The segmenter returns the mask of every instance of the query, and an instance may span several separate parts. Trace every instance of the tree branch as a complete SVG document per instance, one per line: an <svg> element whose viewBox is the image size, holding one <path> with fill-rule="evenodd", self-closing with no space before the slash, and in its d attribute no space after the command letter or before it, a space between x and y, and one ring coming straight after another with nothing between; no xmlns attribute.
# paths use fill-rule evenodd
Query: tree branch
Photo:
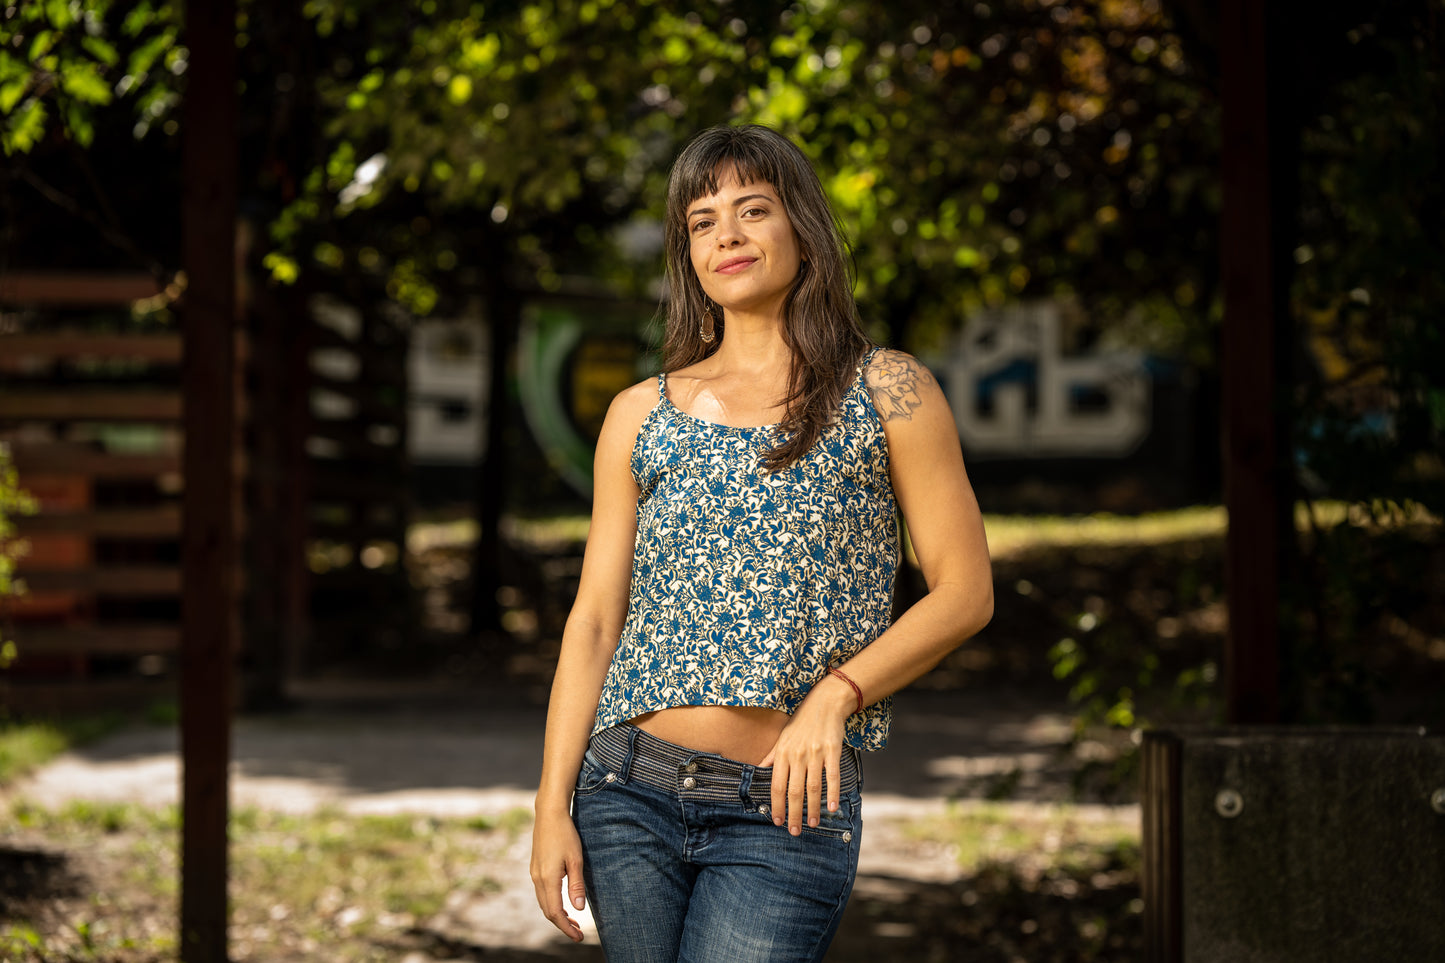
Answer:
<svg viewBox="0 0 1445 963"><path fill-rule="evenodd" d="M168 283L172 273L160 261L137 246L130 237L117 228L107 224L93 212L83 206L74 198L48 183L27 167L18 169L18 176L36 190L42 197L93 227L104 240L142 265L164 285Z"/></svg>

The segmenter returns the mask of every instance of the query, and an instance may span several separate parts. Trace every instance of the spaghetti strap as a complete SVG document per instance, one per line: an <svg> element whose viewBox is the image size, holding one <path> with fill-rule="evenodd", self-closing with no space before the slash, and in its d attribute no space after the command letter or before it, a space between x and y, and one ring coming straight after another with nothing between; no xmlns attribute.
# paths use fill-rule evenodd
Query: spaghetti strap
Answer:
<svg viewBox="0 0 1445 963"><path fill-rule="evenodd" d="M660 372L658 376L658 388L659 400L666 400L666 382L667 372Z"/></svg>
<svg viewBox="0 0 1445 963"><path fill-rule="evenodd" d="M878 345L873 345L864 354L860 360L855 370L855 381L860 384L865 383L864 373L878 352L884 349Z"/></svg>

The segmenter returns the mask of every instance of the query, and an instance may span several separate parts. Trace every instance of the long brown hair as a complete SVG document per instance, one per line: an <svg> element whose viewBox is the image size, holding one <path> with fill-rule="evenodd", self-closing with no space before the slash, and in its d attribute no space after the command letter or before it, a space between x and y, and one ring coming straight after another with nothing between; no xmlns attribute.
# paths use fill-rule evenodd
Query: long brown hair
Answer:
<svg viewBox="0 0 1445 963"><path fill-rule="evenodd" d="M775 188L797 236L802 259L798 274L784 302L782 335L793 356L784 416L779 426L781 438L763 459L766 469L778 472L804 455L835 416L868 343L852 295L854 276L848 243L827 200L816 172L800 149L776 130L756 125L714 127L700 133L679 154L669 176L665 238L668 289L662 368L668 373L700 361L716 351L724 334L723 310L706 296L690 260L686 210L695 199L717 192L719 167L731 163L742 183L767 182ZM704 320L710 313L717 338L709 344L700 337Z"/></svg>

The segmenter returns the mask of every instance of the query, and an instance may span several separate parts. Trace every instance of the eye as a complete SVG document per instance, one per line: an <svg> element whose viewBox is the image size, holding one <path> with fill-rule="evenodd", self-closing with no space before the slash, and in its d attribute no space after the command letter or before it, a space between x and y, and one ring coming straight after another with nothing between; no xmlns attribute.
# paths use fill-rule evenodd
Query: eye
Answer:
<svg viewBox="0 0 1445 963"><path fill-rule="evenodd" d="M699 219L693 223L691 230L694 234L700 232L711 226L712 222L705 219Z"/></svg>
<svg viewBox="0 0 1445 963"><path fill-rule="evenodd" d="M767 215L767 209L760 207L753 207L748 209L744 213L745 216L763 215Z"/></svg>

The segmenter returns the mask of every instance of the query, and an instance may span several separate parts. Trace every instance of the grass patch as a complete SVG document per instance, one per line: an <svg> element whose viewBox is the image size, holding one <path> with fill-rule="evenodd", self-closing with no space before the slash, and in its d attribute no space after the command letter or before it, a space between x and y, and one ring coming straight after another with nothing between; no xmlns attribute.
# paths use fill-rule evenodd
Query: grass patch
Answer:
<svg viewBox="0 0 1445 963"><path fill-rule="evenodd" d="M51 720L32 720L0 718L0 787L7 785L74 746L93 741L119 728L125 720L118 714Z"/></svg>
<svg viewBox="0 0 1445 963"><path fill-rule="evenodd" d="M248 808L235 811L231 823L231 959L236 960L343 959L350 961L393 961L427 945L458 903L497 891L494 875L526 823L520 811L491 820L439 819L413 815L352 816L331 809L300 816ZM49 881L28 876L20 893L0 891L0 901L12 903L8 918L0 923L0 959L29 963L81 960L139 963L171 958L175 944L180 819L175 807L154 810L127 804L74 803L52 810L19 802L0 818L17 828L7 843L16 851L45 852L51 863Z"/></svg>
<svg viewBox="0 0 1445 963"><path fill-rule="evenodd" d="M962 869L976 872L992 864L1031 865L1037 872L1052 868L1072 873L1093 864L1101 853L1119 857L1125 864L1137 867L1140 847L1138 821L1095 816L1068 806L1042 808L1036 813L1021 813L1018 808L987 805L955 804L943 815L915 821L905 828L905 834L915 840L943 845L954 853Z"/></svg>
<svg viewBox="0 0 1445 963"><path fill-rule="evenodd" d="M503 518L500 530L507 539L535 551L557 552L571 546L585 543L590 526L590 517L586 515L560 515L547 517L508 516ZM409 526L406 539L408 552L416 553L437 549L452 549L468 547L478 539L479 529L473 518L454 519L417 522Z"/></svg>
<svg viewBox="0 0 1445 963"><path fill-rule="evenodd" d="M1100 544L1151 544L1184 538L1223 535L1227 519L1223 506L1200 506L1139 515L1118 515L1099 513L1084 516L984 515L991 551L997 557L1039 546L1067 547ZM586 541L590 520L587 515L562 515L553 517L531 517L509 516L503 520L503 534L509 539L536 551L556 551L567 545L579 545ZM407 549L413 553L442 548L457 548L472 545L479 534L474 519L462 519L417 522L408 528Z"/></svg>
<svg viewBox="0 0 1445 963"><path fill-rule="evenodd" d="M1071 516L1025 515L984 515L991 552L996 558L1038 547L1067 548L1100 545L1153 545L1177 540L1224 536L1228 525L1227 511L1223 506L1211 505L1132 515L1101 513ZM1295 504L1295 522L1297 530L1328 529L1344 524L1359 528L1386 529L1407 526L1438 526L1441 520L1419 506L1376 505L1372 507L1335 501Z"/></svg>
<svg viewBox="0 0 1445 963"><path fill-rule="evenodd" d="M1181 539L1223 535L1227 525L1227 515L1223 506L1199 506L1190 508L1128 516L1099 513L1081 516L1041 516L985 515L984 520L992 555L999 557L1040 546L1071 547L1098 545L1153 544Z"/></svg>

